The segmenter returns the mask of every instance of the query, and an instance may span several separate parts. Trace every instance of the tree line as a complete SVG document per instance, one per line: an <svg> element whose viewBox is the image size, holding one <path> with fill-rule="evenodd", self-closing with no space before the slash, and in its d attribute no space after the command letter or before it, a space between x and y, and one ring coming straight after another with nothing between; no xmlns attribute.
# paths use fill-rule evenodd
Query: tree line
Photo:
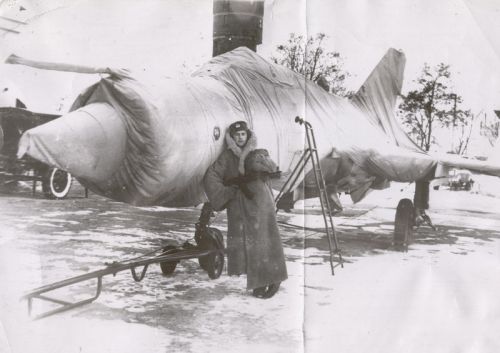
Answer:
<svg viewBox="0 0 500 353"><path fill-rule="evenodd" d="M474 124L479 114L474 114L471 110L464 107L463 97L454 90L452 79L452 72L450 66L444 63L440 63L434 66L424 63L421 73L413 82L414 88L400 97L397 114L406 132L424 151L428 151L435 145L440 145L436 138L436 130L445 128L449 130L451 143L447 152L461 155L467 152ZM330 93L349 98L354 94L345 87L345 80L351 75L344 68L344 60L339 52L325 50L324 43L327 37L323 32L314 36L306 37L291 33L286 43L276 46L276 55L271 58L274 63L283 65L311 80ZM481 122L481 130L494 137L498 137L499 127L498 122L493 123Z"/></svg>

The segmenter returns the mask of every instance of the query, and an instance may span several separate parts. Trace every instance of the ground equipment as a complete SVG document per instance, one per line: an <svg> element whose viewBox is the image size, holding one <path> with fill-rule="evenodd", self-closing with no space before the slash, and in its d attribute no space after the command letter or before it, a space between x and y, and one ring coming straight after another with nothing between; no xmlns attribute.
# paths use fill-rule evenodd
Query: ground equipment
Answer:
<svg viewBox="0 0 500 353"><path fill-rule="evenodd" d="M278 204L282 196L288 191L294 187L304 171L308 162L311 161L319 197L324 223L329 245L331 270L333 276L335 267L339 266L343 267L343 260L341 251L338 242L333 221L332 211L322 171L320 165L320 160L318 155L316 142L313 129L311 124L297 116L295 122L305 127L307 146L297 164L282 187L275 199L275 203Z"/></svg>
<svg viewBox="0 0 500 353"><path fill-rule="evenodd" d="M201 266L208 274L211 279L217 279L221 275L224 265L224 247L222 233L216 228L208 227L209 213L202 211L202 216L196 226L195 238L196 245L186 242L180 247L170 245L156 249L150 252L129 260L107 263L105 268L67 279L37 288L25 294L21 299L27 300L29 314L32 315L33 300L54 303L57 307L36 315L33 319L38 319L66 311L95 301L100 295L102 289L103 277L109 275L115 275L119 272L129 270L134 280L138 282L144 278L150 264L159 263L164 274L169 275L173 273L178 263L182 260L197 258ZM97 280L94 295L81 300L71 301L62 300L53 296L56 290L86 282L90 284L93 279Z"/></svg>
<svg viewBox="0 0 500 353"><path fill-rule="evenodd" d="M43 192L45 197L53 199L60 199L66 197L72 185L72 175L61 169L51 167L46 164L29 157L18 159L17 154L19 140L21 136L25 131L53 120L59 117L59 115L36 113L30 111L23 108L2 107L0 110L0 190L12 190L12 185L20 181L32 181L32 193L35 194L36 186L36 182L41 182Z"/></svg>

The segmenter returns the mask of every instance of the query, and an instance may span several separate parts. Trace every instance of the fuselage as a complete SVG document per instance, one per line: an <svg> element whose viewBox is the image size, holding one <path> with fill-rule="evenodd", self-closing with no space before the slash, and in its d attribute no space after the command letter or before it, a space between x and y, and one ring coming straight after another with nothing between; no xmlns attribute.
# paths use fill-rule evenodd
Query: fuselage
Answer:
<svg viewBox="0 0 500 353"><path fill-rule="evenodd" d="M69 171L95 192L114 199L140 205L192 206L205 201L202 180L207 169L217 158L224 148L224 135L228 126L234 121L245 120L257 136L259 147L267 149L271 157L283 172L293 169L306 145L304 127L294 122L297 115L305 119L314 127L319 156L327 168L327 184L341 182L346 187L352 189L358 181L362 183L373 182L375 177L367 181L370 171L363 168L367 159L382 153L397 156L402 152L375 122L369 119L348 100L327 93L322 88L287 69L268 62L249 51L240 49L213 59L188 79L182 81L153 77L118 78L114 77L105 78L80 95L73 107L74 111L53 122L51 126L34 129L24 136L20 146L21 151Z"/></svg>

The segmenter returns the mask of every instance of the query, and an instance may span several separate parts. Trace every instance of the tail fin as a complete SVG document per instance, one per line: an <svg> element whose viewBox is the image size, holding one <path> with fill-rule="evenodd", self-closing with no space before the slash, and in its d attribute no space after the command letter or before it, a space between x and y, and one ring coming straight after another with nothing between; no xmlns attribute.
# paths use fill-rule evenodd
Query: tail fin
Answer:
<svg viewBox="0 0 500 353"><path fill-rule="evenodd" d="M397 98L401 91L403 80L404 69L406 60L403 52L390 48L381 60L355 95L350 99L355 106L366 114L368 118L381 127L387 135L393 139L397 145L413 149L420 150L415 144L404 132L395 118L394 111Z"/></svg>

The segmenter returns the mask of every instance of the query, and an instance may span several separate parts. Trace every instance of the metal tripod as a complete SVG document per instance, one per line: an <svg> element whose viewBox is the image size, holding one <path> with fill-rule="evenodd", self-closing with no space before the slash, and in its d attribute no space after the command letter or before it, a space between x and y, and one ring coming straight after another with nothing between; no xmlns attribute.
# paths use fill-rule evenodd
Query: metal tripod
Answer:
<svg viewBox="0 0 500 353"><path fill-rule="evenodd" d="M306 133L307 145L300 159L275 199L276 204L284 194L286 190L291 190L298 180L309 160L311 160L316 182L316 186L318 190L322 213L329 245L331 270L333 276L335 267L339 266L343 267L343 260L335 230L333 220L331 208L327 191L321 168L315 139L313 129L311 124L297 116L295 122L305 126Z"/></svg>

